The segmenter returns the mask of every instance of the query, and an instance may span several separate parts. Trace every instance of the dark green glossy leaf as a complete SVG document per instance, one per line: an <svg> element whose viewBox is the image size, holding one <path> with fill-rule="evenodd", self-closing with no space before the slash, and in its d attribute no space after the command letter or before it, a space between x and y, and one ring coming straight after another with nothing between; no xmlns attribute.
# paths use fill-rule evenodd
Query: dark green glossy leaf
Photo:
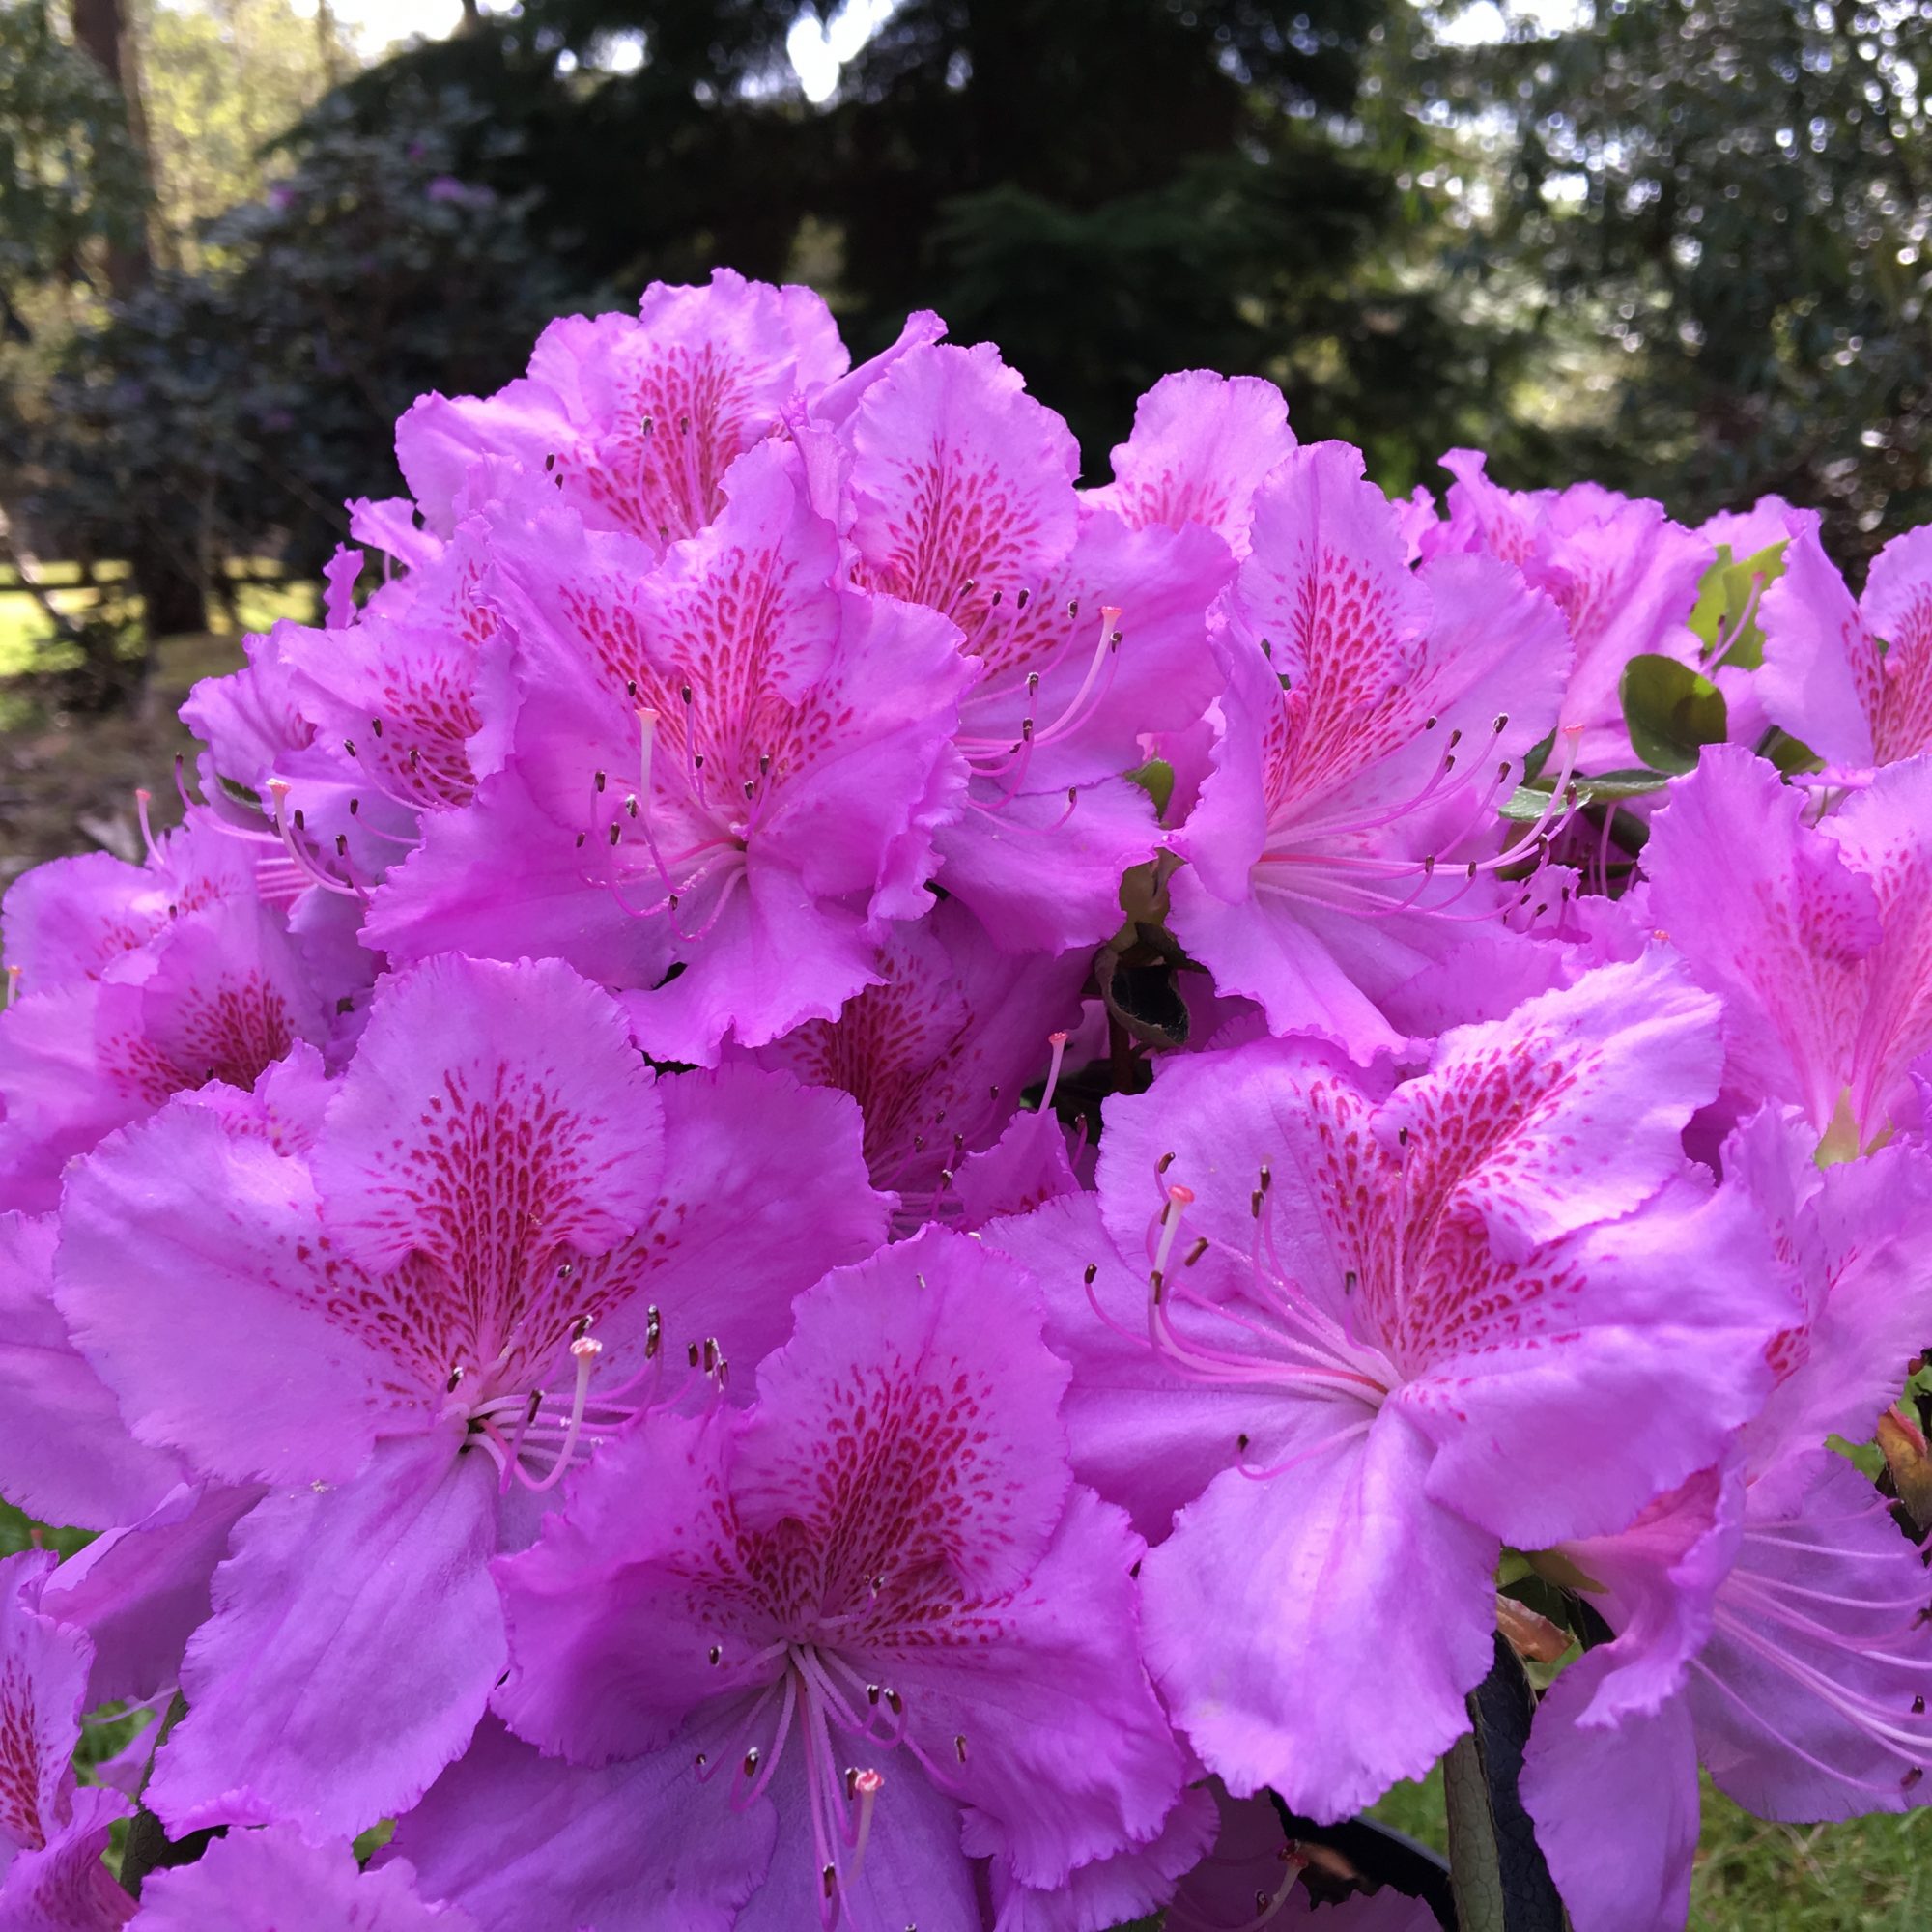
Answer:
<svg viewBox="0 0 1932 1932"><path fill-rule="evenodd" d="M1166 759L1154 758L1126 774L1128 781L1146 791L1154 804L1157 817L1164 817L1173 793L1175 775L1172 765Z"/></svg>
<svg viewBox="0 0 1932 1932"><path fill-rule="evenodd" d="M1490 1674L1467 1700L1473 1730L1452 1747L1444 1766L1452 1884L1462 1932L1566 1932L1567 1918L1518 1792L1523 1754L1535 1710L1535 1696L1520 1660L1499 1634Z"/></svg>
<svg viewBox="0 0 1932 1932"><path fill-rule="evenodd" d="M1728 724L1724 699L1717 687L1690 668L1658 654L1640 654L1627 664L1620 684L1620 698L1634 752L1654 770L1672 775L1693 770L1702 745L1723 741Z"/></svg>

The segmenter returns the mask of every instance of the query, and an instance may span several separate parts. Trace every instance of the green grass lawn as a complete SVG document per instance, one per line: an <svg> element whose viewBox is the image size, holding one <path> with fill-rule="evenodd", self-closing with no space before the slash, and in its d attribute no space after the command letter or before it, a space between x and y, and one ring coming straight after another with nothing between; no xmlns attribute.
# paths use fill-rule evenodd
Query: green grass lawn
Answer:
<svg viewBox="0 0 1932 1932"><path fill-rule="evenodd" d="M34 597L21 587L13 570L0 568L0 681L32 672L56 671L72 668L75 653L50 637L47 619ZM266 630L280 617L318 622L318 595L312 583L243 581L237 601L242 632ZM50 588L52 602L65 615L84 617L99 600L99 591L79 584L74 565L56 562L42 566L40 580ZM115 584L125 580L126 566L109 561L97 566L96 576L102 583ZM248 579L268 576L275 566L258 559L242 567ZM225 633L226 615L217 606L210 614L217 636Z"/></svg>
<svg viewBox="0 0 1932 1932"><path fill-rule="evenodd" d="M1693 1888L1690 1924L1700 1932L1921 1932L1932 1923L1932 1812L1922 1810L1826 1826L1795 1826L1768 1823L1742 1811L1705 1779L1703 1783L1703 1832ZM1440 1772L1421 1783L1399 1786L1374 1809L1386 1823L1440 1850L1446 1842Z"/></svg>

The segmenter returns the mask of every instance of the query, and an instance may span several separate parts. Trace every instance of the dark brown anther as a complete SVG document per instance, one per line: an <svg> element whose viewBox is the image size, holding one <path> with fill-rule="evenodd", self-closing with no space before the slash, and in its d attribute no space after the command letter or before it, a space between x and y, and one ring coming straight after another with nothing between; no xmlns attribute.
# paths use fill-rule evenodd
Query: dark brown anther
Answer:
<svg viewBox="0 0 1932 1932"><path fill-rule="evenodd" d="M1068 618L1077 618L1079 611L1079 602L1076 598L1069 600L1067 608Z"/></svg>
<svg viewBox="0 0 1932 1932"><path fill-rule="evenodd" d="M1030 590L1023 588L1016 593L1015 603L1016 609L1024 611L1030 599Z"/></svg>
<svg viewBox="0 0 1932 1932"><path fill-rule="evenodd" d="M345 859L348 855L348 845L346 835L338 833L335 838L334 845L337 856Z"/></svg>
<svg viewBox="0 0 1932 1932"><path fill-rule="evenodd" d="M698 1345L695 1342L688 1346L688 1361L691 1368L696 1369L699 1366L700 1354Z"/></svg>
<svg viewBox="0 0 1932 1932"><path fill-rule="evenodd" d="M959 1762L963 1764L967 1761L967 1744L964 1734L955 1734L954 1743L955 1753Z"/></svg>
<svg viewBox="0 0 1932 1932"><path fill-rule="evenodd" d="M1156 1175L1164 1175L1175 1159L1175 1151L1169 1151L1160 1157L1156 1164Z"/></svg>
<svg viewBox="0 0 1932 1932"><path fill-rule="evenodd" d="M359 815L359 798L352 797L348 803L348 810L352 816Z"/></svg>
<svg viewBox="0 0 1932 1932"><path fill-rule="evenodd" d="M446 1392L454 1393L462 1381L466 1372L463 1366L459 1364L452 1369L446 1381Z"/></svg>
<svg viewBox="0 0 1932 1932"><path fill-rule="evenodd" d="M1496 716L1493 726L1495 733L1499 735L1507 728L1509 722L1509 714L1501 713Z"/></svg>
<svg viewBox="0 0 1932 1932"><path fill-rule="evenodd" d="M748 1777L753 1776L761 1760L760 1750L755 1747L752 1747L745 1754L742 1764L744 1775Z"/></svg>
<svg viewBox="0 0 1932 1932"><path fill-rule="evenodd" d="M596 793L601 794L605 791L607 783L607 774L604 770L600 769L594 772L593 781L593 786Z"/></svg>
<svg viewBox="0 0 1932 1932"><path fill-rule="evenodd" d="M303 810L298 807L293 813L293 821L294 829L298 832L305 830L305 817Z"/></svg>
<svg viewBox="0 0 1932 1932"><path fill-rule="evenodd" d="M1091 1287L1096 1277L1098 1264L1090 1263L1084 1270L1084 1283Z"/></svg>
<svg viewBox="0 0 1932 1932"><path fill-rule="evenodd" d="M353 740L345 738L343 744L345 753L352 757L355 755L355 748Z"/></svg>
<svg viewBox="0 0 1932 1932"><path fill-rule="evenodd" d="M875 1707L880 1701L882 1693L882 1688L876 1684L868 1684L866 1688L868 1704Z"/></svg>
<svg viewBox="0 0 1932 1932"><path fill-rule="evenodd" d="M1209 1245L1208 1237L1202 1236L1197 1238L1184 1259L1183 1265L1190 1267L1196 1264L1207 1251Z"/></svg>
<svg viewBox="0 0 1932 1932"><path fill-rule="evenodd" d="M609 842L613 848L619 844L621 838L621 826L613 820L609 830Z"/></svg>

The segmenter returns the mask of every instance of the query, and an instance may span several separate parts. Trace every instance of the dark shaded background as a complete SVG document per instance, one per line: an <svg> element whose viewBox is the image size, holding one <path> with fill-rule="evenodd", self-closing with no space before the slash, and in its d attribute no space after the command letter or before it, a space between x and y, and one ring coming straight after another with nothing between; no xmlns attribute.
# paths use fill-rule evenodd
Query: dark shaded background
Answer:
<svg viewBox="0 0 1932 1932"><path fill-rule="evenodd" d="M820 287L861 355L891 337L908 307L939 308L959 341L990 336L1079 434L1091 481L1130 424L1133 399L1168 368L1204 365L1274 377L1302 437L1349 437L1391 489L1444 482L1434 459L1463 441L1491 449L1492 475L1524 486L1593 476L1696 518L1772 490L1825 510L1829 541L1855 573L1883 540L1932 512L1932 331L1927 325L1932 0L1595 0L1469 44L1470 7L1377 0L901 0L820 105L808 101L784 50L803 0L529 0L364 66L321 13L294 127L259 128L232 172L253 190L231 210L188 213L155 104L176 0L0 0L0 505L14 542L46 556L132 559L142 592L84 643L105 665L127 661L128 629L197 630L244 555L310 574L343 533L342 497L396 489L388 425L421 388L487 390L517 373L544 318L572 308L627 304L649 278L700 279L714 263ZM290 14L285 0L197 1L231 24Z"/></svg>

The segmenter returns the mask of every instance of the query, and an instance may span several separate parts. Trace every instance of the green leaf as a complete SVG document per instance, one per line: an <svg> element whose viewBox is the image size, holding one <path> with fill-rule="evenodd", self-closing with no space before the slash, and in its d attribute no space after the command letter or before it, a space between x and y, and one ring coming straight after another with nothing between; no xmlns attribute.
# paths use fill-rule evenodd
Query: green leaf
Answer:
<svg viewBox="0 0 1932 1932"><path fill-rule="evenodd" d="M1521 779L1525 784L1533 782L1542 773L1554 747L1557 732L1553 730L1528 752L1523 760Z"/></svg>
<svg viewBox="0 0 1932 1932"><path fill-rule="evenodd" d="M1728 545L1718 545L1717 557L1700 581L1697 598L1688 621L1703 646L1704 662L1755 669L1762 665L1763 635L1756 618L1756 603L1766 586L1782 575L1786 539L1780 539L1746 558L1733 560Z"/></svg>
<svg viewBox="0 0 1932 1932"><path fill-rule="evenodd" d="M1823 760L1809 747L1775 725L1765 734L1756 747L1757 754L1767 759L1787 777L1803 772L1816 771L1822 767Z"/></svg>
<svg viewBox="0 0 1932 1932"><path fill-rule="evenodd" d="M1452 1884L1461 1932L1564 1932L1567 1920L1519 1793L1523 1753L1535 1709L1535 1695L1515 1653L1498 1634L1491 1673L1467 1700L1473 1729L1454 1745L1443 1763Z"/></svg>
<svg viewBox="0 0 1932 1932"><path fill-rule="evenodd" d="M1572 797L1580 805L1619 802L1655 793L1664 788L1668 781L1667 774L1640 769L1620 770L1595 777L1573 778L1566 789L1566 797ZM1499 810L1504 818L1518 822L1532 822L1547 812L1552 789L1548 785L1528 784L1519 786Z"/></svg>
<svg viewBox="0 0 1932 1932"><path fill-rule="evenodd" d="M1163 817L1171 801L1175 782L1174 769L1167 760L1154 758L1125 775L1128 781L1141 787L1153 802L1157 817Z"/></svg>
<svg viewBox="0 0 1932 1932"><path fill-rule="evenodd" d="M1657 772L1679 774L1693 770L1702 745L1722 742L1728 729L1725 700L1717 687L1690 668L1656 653L1634 656L1625 668L1620 684L1620 699L1634 749Z"/></svg>

